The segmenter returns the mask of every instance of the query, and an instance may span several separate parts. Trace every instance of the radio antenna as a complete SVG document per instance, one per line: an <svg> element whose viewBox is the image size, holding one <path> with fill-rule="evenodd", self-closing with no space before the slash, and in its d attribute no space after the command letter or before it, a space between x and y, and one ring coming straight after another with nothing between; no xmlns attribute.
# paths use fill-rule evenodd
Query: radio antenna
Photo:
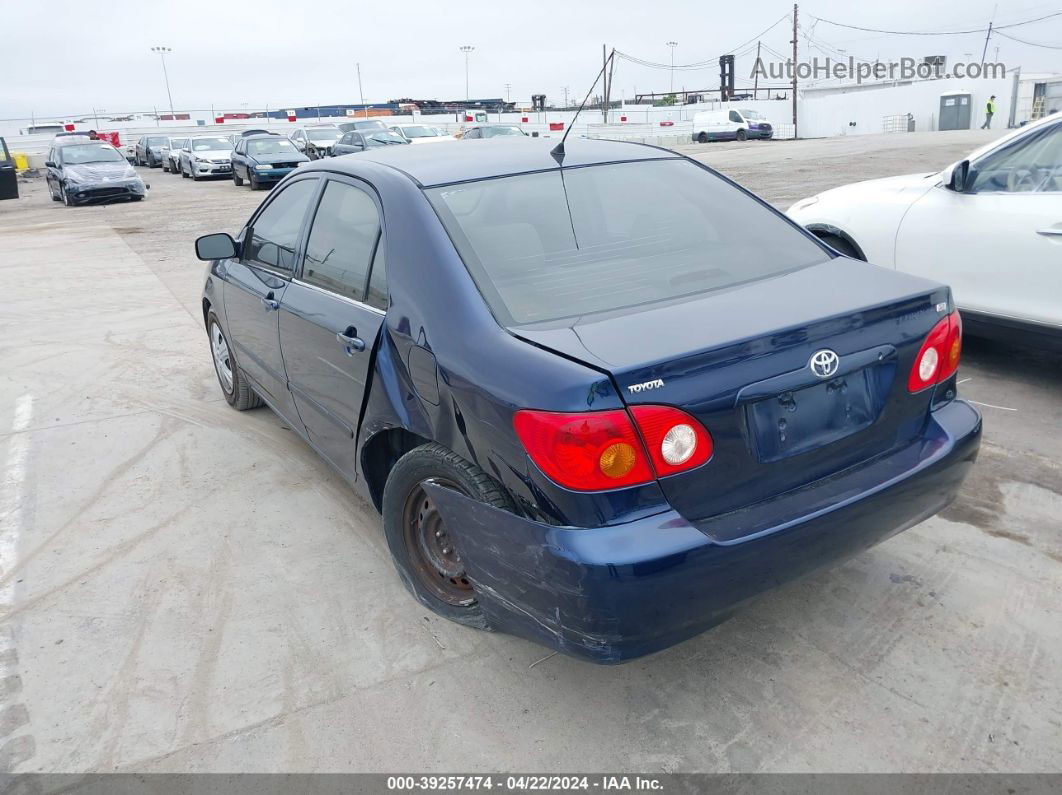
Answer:
<svg viewBox="0 0 1062 795"><path fill-rule="evenodd" d="M558 163L562 167L565 154L564 143L589 98L592 91L604 74L609 64L613 60L615 53L614 47L606 60L605 60L601 69L588 91L575 115L565 131L560 142L551 150L551 154Z"/></svg>

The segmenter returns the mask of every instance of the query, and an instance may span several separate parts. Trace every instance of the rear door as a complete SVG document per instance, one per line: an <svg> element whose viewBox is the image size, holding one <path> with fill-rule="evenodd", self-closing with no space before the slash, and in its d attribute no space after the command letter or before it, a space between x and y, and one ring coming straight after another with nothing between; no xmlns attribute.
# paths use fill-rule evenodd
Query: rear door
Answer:
<svg viewBox="0 0 1062 795"><path fill-rule="evenodd" d="M365 182L332 175L325 182L312 219L300 271L285 292L280 310L280 339L290 390L312 444L352 481L356 472L355 438L369 376L374 344L384 319L386 288L382 288L384 248L380 209L374 192Z"/></svg>
<svg viewBox="0 0 1062 795"><path fill-rule="evenodd" d="M295 416L287 388L279 341L278 309L295 270L304 224L320 182L316 176L308 176L288 183L273 194L244 230L241 257L228 263L224 292L225 310L229 340L235 350L238 365L253 383L259 394L290 419Z"/></svg>

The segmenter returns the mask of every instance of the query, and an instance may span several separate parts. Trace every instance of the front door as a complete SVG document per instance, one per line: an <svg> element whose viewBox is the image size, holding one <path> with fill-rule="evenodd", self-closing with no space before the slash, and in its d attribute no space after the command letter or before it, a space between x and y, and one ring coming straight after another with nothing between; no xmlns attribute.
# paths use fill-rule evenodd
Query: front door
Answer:
<svg viewBox="0 0 1062 795"><path fill-rule="evenodd" d="M224 292L224 300L229 342L235 352L237 364L254 385L256 391L279 411L291 418L294 414L288 392L279 342L278 309L294 272L303 225L320 181L312 177L292 182L272 196L251 221L243 234L241 257L228 263Z"/></svg>
<svg viewBox="0 0 1062 795"><path fill-rule="evenodd" d="M1062 121L1048 125L972 162L968 191L958 192L939 186L927 192L910 207L897 231L896 268L949 283L959 308L1024 321L1062 325L1062 186Z"/></svg>
<svg viewBox="0 0 1062 795"><path fill-rule="evenodd" d="M366 184L353 179L334 177L327 180L310 227L300 272L284 293L280 314L280 340L290 389L311 443L351 481L356 474L356 435L369 376L374 346L384 318L383 243L379 208L374 195Z"/></svg>

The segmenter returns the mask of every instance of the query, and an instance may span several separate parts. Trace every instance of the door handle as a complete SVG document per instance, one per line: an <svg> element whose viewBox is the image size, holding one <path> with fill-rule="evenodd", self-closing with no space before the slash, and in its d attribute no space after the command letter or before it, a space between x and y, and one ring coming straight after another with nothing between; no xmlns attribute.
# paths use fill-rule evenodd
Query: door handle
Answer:
<svg viewBox="0 0 1062 795"><path fill-rule="evenodd" d="M270 310L274 311L279 309L279 302L273 299L272 294L268 294L270 295L262 298L262 303L266 310Z"/></svg>
<svg viewBox="0 0 1062 795"><path fill-rule="evenodd" d="M346 333L340 332L336 334L337 341L346 346L348 355L352 355L355 351L359 352L365 350L365 342L360 338L356 336L357 332L352 328L347 328Z"/></svg>
<svg viewBox="0 0 1062 795"><path fill-rule="evenodd" d="M1045 236L1062 236L1062 227L1051 227L1049 228L1037 230L1037 234Z"/></svg>

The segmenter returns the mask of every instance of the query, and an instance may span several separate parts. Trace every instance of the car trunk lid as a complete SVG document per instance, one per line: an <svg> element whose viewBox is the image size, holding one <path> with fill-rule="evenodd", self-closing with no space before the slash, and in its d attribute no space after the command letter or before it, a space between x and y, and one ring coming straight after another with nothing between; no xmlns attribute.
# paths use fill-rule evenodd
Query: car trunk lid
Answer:
<svg viewBox="0 0 1062 795"><path fill-rule="evenodd" d="M950 309L947 289L928 281L839 257L815 266L664 305L579 319L567 326L511 328L512 334L608 373L629 405L658 404L677 406L697 418L714 437L714 457L701 468L659 479L671 506L694 523L782 494L909 444L924 426L933 390L911 396L907 390L907 376L919 348L929 331ZM835 352L838 368L828 378L818 375L810 368L811 357L819 351Z"/></svg>

